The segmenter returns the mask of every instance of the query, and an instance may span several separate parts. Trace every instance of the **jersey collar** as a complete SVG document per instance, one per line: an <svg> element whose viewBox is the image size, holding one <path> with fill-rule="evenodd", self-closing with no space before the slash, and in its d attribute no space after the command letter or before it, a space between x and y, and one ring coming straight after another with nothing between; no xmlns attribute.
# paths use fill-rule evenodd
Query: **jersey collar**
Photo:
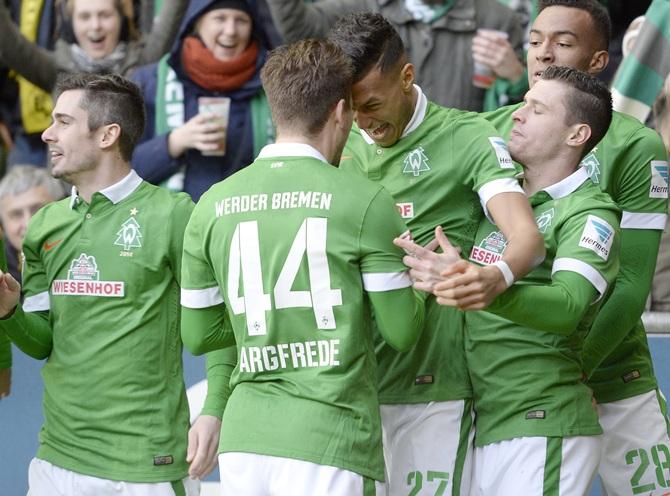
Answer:
<svg viewBox="0 0 670 496"><path fill-rule="evenodd" d="M134 170L131 170L128 175L118 182L110 186L99 191L99 193L103 195L114 204L117 204L126 198L136 190L142 182L142 180ZM70 204L70 208L73 209L79 200L78 193L75 186L73 186L71 191Z"/></svg>
<svg viewBox="0 0 670 496"><path fill-rule="evenodd" d="M410 120L406 126L402 134L400 139L405 137L419 127L425 117L428 103L427 98L418 85L414 84L413 86L418 95L417 100L413 114ZM362 129L359 130L366 143L370 144L374 144L374 140Z"/></svg>
<svg viewBox="0 0 670 496"><path fill-rule="evenodd" d="M587 169L584 167L579 167L575 172L557 183L547 187L542 190L547 193L554 199L562 198L572 193L580 187L584 182L590 178Z"/></svg>
<svg viewBox="0 0 670 496"><path fill-rule="evenodd" d="M261 150L257 158L293 157L310 157L328 163L325 157L315 148L310 145L303 143L275 143L264 146Z"/></svg>

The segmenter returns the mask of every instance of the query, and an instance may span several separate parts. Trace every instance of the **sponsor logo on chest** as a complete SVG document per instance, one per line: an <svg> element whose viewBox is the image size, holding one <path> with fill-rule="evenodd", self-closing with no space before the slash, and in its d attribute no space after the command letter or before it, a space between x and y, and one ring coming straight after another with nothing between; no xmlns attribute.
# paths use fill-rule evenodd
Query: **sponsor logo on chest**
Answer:
<svg viewBox="0 0 670 496"><path fill-rule="evenodd" d="M90 256L85 253L81 253L79 257L73 260L68 271L67 279L57 279L52 282L51 291L51 295L73 296L123 297L125 293L125 283L122 281L110 281L100 280L100 272L96 260L94 256Z"/></svg>
<svg viewBox="0 0 670 496"><path fill-rule="evenodd" d="M668 165L666 161L651 161L651 181L649 194L650 198L668 198Z"/></svg>
<svg viewBox="0 0 670 496"><path fill-rule="evenodd" d="M611 225L602 219L596 216L588 215L586 224L580 238L579 246L591 250L604 260L608 259L612 244L614 235L614 231Z"/></svg>
<svg viewBox="0 0 670 496"><path fill-rule="evenodd" d="M509 169L513 169L514 167L513 161L510 155L508 150L507 145L503 139L499 137L489 137L489 140L496 154L499 164L501 168Z"/></svg>
<svg viewBox="0 0 670 496"><path fill-rule="evenodd" d="M402 218L409 219L414 217L414 207L413 202L407 202L403 203L396 203L396 206Z"/></svg>
<svg viewBox="0 0 670 496"><path fill-rule="evenodd" d="M496 231L490 234L480 242L478 246L473 246L469 259L478 263L487 265L492 264L501 259L507 244L507 240L501 232Z"/></svg>
<svg viewBox="0 0 670 496"><path fill-rule="evenodd" d="M423 172L427 172L431 170L429 166L428 159L421 145L408 153L403 162L404 163L403 174L411 174L415 177L419 176Z"/></svg>

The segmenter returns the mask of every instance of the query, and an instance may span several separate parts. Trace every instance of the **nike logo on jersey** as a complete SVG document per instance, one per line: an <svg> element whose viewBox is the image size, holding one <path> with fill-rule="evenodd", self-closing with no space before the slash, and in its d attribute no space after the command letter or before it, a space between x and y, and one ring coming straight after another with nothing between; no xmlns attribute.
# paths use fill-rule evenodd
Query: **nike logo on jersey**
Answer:
<svg viewBox="0 0 670 496"><path fill-rule="evenodd" d="M44 251L49 251L62 242L62 239L59 239L55 241L51 243L50 243L47 241L45 241L43 245Z"/></svg>

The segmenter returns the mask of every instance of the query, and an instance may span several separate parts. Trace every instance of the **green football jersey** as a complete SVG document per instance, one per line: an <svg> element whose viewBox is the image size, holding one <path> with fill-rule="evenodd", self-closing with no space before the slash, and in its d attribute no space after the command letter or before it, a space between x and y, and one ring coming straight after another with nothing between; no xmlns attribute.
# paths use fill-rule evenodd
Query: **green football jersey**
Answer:
<svg viewBox="0 0 670 496"><path fill-rule="evenodd" d="M434 228L440 224L452 243L461 247L463 254L470 251L486 202L496 194L510 191L523 192L514 178L515 171L506 146L493 128L476 114L442 107L428 101L416 85L419 96L415 111L401 139L391 147L378 147L364 132L354 126L348 140L340 167L364 176L383 185L392 195L416 242L424 244L434 237ZM387 404L416 403L456 400L471 397L471 392L463 348L463 313L453 308L438 305L433 297L426 301L425 327L417 344L408 353L397 353L379 339L377 343L380 401Z"/></svg>
<svg viewBox="0 0 670 496"><path fill-rule="evenodd" d="M576 328L560 334L532 329L485 311L466 312L466 355L472 382L477 425L476 445L480 446L518 437L592 435L602 433L591 398L591 391L582 381L581 350L583 339L599 305L592 304ZM580 169L569 177L531 196L530 200L539 229L545 241L546 259L515 285L549 285L556 272L567 271L579 274L593 285L602 298L618 271L618 248L619 212L612 200L590 181L585 169ZM507 243L505 237L487 219L480 225L475 244L470 253L470 260L481 265L494 263L502 257ZM558 314L566 311L562 300L552 306L542 305L541 311L551 320L551 313ZM507 304L527 308L530 302L520 299Z"/></svg>
<svg viewBox="0 0 670 496"><path fill-rule="evenodd" d="M619 112L614 112L611 125L603 140L582 161L593 181L609 194L622 211L621 229L644 229L661 230L665 228L668 205L668 167L663 142L656 132L646 127L634 118ZM591 376L588 383L599 402L608 402L623 399L652 390L657 387L645 331L640 318L621 343L601 364ZM523 104L501 108L482 115L488 120L507 138L513 125L511 113ZM639 260L622 259L621 263L624 268L629 264L638 264Z"/></svg>
<svg viewBox="0 0 670 496"><path fill-rule="evenodd" d="M37 457L74 472L107 479L134 482L158 482L179 480L187 475L186 452L189 415L183 379L181 354L179 288L183 233L194 205L186 194L177 195L142 181L133 170L123 181L93 195L89 205L76 195L45 206L31 220L23 246L25 265L23 276L25 299L22 307L24 312L47 312L52 331L52 349L42 370L44 385L44 420Z"/></svg>
<svg viewBox="0 0 670 496"><path fill-rule="evenodd" d="M224 413L219 451L224 452L249 452L296 459L343 468L382 481L384 474L370 306L364 291L387 291L412 286L402 259L403 252L391 242L407 228L394 210L393 199L379 186L329 165L317 150L307 145L281 143L266 146L254 163L213 187L201 198L187 227L184 244L182 305L189 308L205 308L225 303L237 346L237 363L231 379L232 390Z"/></svg>

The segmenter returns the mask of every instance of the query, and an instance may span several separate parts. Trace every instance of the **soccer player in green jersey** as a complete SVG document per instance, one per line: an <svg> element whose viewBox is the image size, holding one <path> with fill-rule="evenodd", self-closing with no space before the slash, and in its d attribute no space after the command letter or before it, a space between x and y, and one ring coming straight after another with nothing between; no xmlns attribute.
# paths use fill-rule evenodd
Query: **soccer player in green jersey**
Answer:
<svg viewBox="0 0 670 496"><path fill-rule="evenodd" d="M265 147L251 165L211 188L198 203L186 230L182 283L182 335L187 348L196 353L231 345L233 370L222 426L219 462L222 494L270 495L274 494L348 496L375 494L375 482L384 479L379 406L377 398L372 316L388 345L403 351L417 340L423 321L423 298L415 297L402 260L402 251L393 245L393 238L406 230L389 194L379 185L330 165L337 165L352 123L351 92L352 71L349 60L339 48L326 40L306 40L274 50L260 73L277 129L277 143Z"/></svg>
<svg viewBox="0 0 670 496"><path fill-rule="evenodd" d="M476 415L475 465L472 492L473 496L577 495L586 495L597 470L601 452L601 430L590 390L583 382L581 354L583 338L619 268L619 210L611 199L594 184L579 162L605 134L611 121L611 94L603 83L588 74L566 67L549 67L525 97L525 103L513 113L514 124L508 145L512 157L523 165L523 188L527 193L548 253L543 263L501 295L484 311L466 313L466 355L472 380ZM479 228L468 262L461 260L444 273L451 278L432 287L439 303L458 306L463 285L469 283L468 272L477 266L491 264L505 254L507 241L497 227L484 219ZM400 238L396 242L420 258L405 257L420 282L425 276L420 272L447 255L436 255ZM445 254L453 251L444 237L440 236Z"/></svg>
<svg viewBox="0 0 670 496"><path fill-rule="evenodd" d="M354 67L353 103L357 119L344 150L341 168L379 182L391 193L415 240L423 244L432 239L435 226L440 224L465 252L469 252L480 220L485 214L491 217L510 240L508 251L496 265L480 269L481 284L469 295L476 301L489 301L543 258L543 245L526 198L514 177L515 172L505 144L494 129L476 114L441 107L429 101L414 81L414 66L408 62L402 41L393 27L380 14L362 13L342 18L328 36L352 58ZM471 390L463 348L463 317L458 311L437 305L431 297L426 303L425 327L419 342L407 353L398 353L379 339L376 350L379 367L379 389L390 494L394 495L417 494L426 495L444 491L449 494L468 494L472 433Z"/></svg>
<svg viewBox="0 0 670 496"><path fill-rule="evenodd" d="M614 112L612 123L605 137L582 161L593 181L609 194L622 210L621 232L621 268L611 296L603 305L585 341L583 354L584 370L599 406L600 422L604 430L603 456L599 472L609 496L664 493L669 479L670 440L667 427L666 402L658 389L641 316L649 293L662 232L665 226L668 206L668 170L663 142L657 133L626 114ZM596 75L607 65L610 24L607 12L596 0L547 0L539 2L539 13L531 29L527 62L530 88L549 65L570 66ZM508 106L484 115L507 138L513 123L511 115L519 106Z"/></svg>
<svg viewBox="0 0 670 496"><path fill-rule="evenodd" d="M216 457L209 449L217 438L222 407L214 393L190 433L181 359L179 288L183 233L194 204L185 194L177 195L144 182L130 167L129 159L144 127L142 97L136 85L120 76L72 75L59 83L52 124L42 135L50 150L53 175L74 185L70 197L41 208L31 220L24 241L23 304L19 304L20 286L9 273L0 274L0 327L24 352L38 359L47 359L42 371L44 382L44 424L40 434L39 450L29 469L29 491L32 496L45 496L79 494L84 496L197 495L199 483L187 477L191 459L190 476L201 476ZM211 363L212 375L219 369Z"/></svg>

